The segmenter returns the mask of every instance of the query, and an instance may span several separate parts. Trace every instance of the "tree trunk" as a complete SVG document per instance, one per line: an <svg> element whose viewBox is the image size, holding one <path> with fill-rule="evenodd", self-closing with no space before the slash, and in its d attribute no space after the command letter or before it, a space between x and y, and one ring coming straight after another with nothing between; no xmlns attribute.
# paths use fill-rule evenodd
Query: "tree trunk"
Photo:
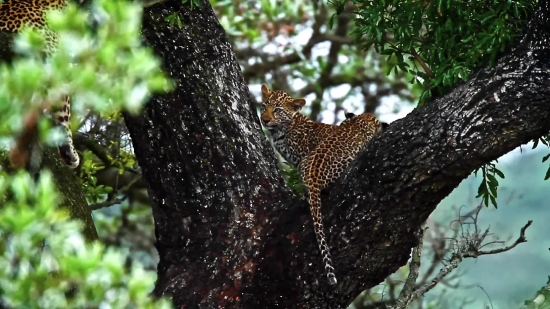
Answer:
<svg viewBox="0 0 550 309"><path fill-rule="evenodd" d="M83 224L83 233L87 241L91 242L98 239L98 236L88 203L83 193L81 184L77 176L73 171L63 164L56 149L47 147L43 147L43 165L51 171L60 197L62 197L62 201L60 201L60 207L68 209L71 218L80 220Z"/></svg>
<svg viewBox="0 0 550 309"><path fill-rule="evenodd" d="M449 94L391 124L387 132L374 139L345 180L337 184L323 200L326 233L330 244L339 282L335 288L328 285L315 239L307 202L297 198L285 185L277 170L274 152L264 136L231 46L208 1L202 0L198 8L178 0L172 0L146 8L144 16L143 33L146 41L163 60L164 67L177 82L177 89L169 94L154 97L139 117L125 117L144 176L148 182L160 258L155 295L172 295L175 308L345 308L362 291L379 283L406 263L411 249L418 241L417 231L439 202L476 168L545 133L550 130L550 98L548 2L540 1L529 32L516 48L501 56L495 68L485 68L472 75L471 80L458 86ZM170 26L163 18L177 11L183 24L182 29Z"/></svg>

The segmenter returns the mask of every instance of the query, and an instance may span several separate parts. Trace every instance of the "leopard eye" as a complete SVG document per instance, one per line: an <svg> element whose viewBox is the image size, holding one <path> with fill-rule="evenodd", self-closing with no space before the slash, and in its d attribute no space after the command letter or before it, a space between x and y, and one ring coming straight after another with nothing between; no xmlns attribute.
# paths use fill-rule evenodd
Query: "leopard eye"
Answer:
<svg viewBox="0 0 550 309"><path fill-rule="evenodd" d="M274 113L277 113L282 111L282 108L280 107L275 107L273 110Z"/></svg>
<svg viewBox="0 0 550 309"><path fill-rule="evenodd" d="M262 113L265 112L266 108L267 107L265 103L262 103L260 107L260 109Z"/></svg>

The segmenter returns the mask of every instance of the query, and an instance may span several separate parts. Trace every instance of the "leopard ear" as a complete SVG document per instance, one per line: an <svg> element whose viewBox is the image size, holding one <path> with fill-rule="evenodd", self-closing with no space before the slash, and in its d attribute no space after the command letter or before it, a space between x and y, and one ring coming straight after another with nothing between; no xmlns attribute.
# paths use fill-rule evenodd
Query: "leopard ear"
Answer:
<svg viewBox="0 0 550 309"><path fill-rule="evenodd" d="M261 86L262 98L263 101L266 101L269 97L271 93L271 92L268 87L264 82Z"/></svg>
<svg viewBox="0 0 550 309"><path fill-rule="evenodd" d="M388 123L382 122L381 122L378 128L377 133L380 133L385 131L389 125Z"/></svg>
<svg viewBox="0 0 550 309"><path fill-rule="evenodd" d="M301 98L297 99L293 99L291 104L294 110L297 111L301 109L306 103L305 99Z"/></svg>

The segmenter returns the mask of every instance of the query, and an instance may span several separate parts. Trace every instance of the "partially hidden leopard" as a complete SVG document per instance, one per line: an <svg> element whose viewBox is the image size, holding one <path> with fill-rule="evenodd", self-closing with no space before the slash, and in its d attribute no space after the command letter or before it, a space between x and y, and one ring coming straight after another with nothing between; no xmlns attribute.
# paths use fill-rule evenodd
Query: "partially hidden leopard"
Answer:
<svg viewBox="0 0 550 309"><path fill-rule="evenodd" d="M48 55L55 50L57 43L57 38L54 32L47 29L45 21L45 13L49 9L63 10L69 2L69 0L4 0L0 5L0 31L9 32L19 32L26 24L39 30L45 38L45 45L44 54ZM65 136L57 146L61 158L65 165L71 168L76 168L79 164L80 160L73 143L71 124L71 103L70 98L67 94L61 102L53 104L44 104L52 115L55 125L63 129ZM16 141L16 145L12 150L10 155L14 164L17 167L23 167L30 161L33 154L29 153L30 131L36 130L38 116L35 110L27 115L22 133ZM83 0L78 1L82 4Z"/></svg>
<svg viewBox="0 0 550 309"><path fill-rule="evenodd" d="M261 122L272 136L274 146L284 159L297 168L307 196L313 220L314 229L324 265L329 284L333 285L338 284L330 255L330 250L323 229L321 210L321 191L338 180L347 170L350 165L373 137L384 130L389 125L379 121L374 115L367 113L356 115L352 113L345 112L346 119L339 125L326 124L313 121L300 113L301 108L307 103L304 98L293 98L288 94L280 90L272 91L263 83L261 89L262 93Z"/></svg>

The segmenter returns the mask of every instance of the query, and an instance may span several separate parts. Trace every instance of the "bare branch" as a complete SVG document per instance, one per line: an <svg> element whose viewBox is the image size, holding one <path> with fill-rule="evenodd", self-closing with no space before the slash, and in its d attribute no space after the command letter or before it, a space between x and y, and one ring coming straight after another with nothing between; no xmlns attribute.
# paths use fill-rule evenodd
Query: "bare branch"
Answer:
<svg viewBox="0 0 550 309"><path fill-rule="evenodd" d="M496 254L508 251L512 249L521 243L527 242L525 235L525 232L528 227L532 224L532 220L529 220L525 226L521 228L520 235L512 245L502 248L492 250L488 251L470 251L466 252L463 256L465 258L471 257L476 258L480 256L485 255ZM488 231L488 229L485 234L484 232L484 238Z"/></svg>
<svg viewBox="0 0 550 309"><path fill-rule="evenodd" d="M79 150L82 146L91 151L95 155L99 158L106 168L111 166L111 161L108 156L107 151L106 153L105 148L100 145L95 141L89 138L87 138L81 134L74 134L73 138L75 143L78 146Z"/></svg>
<svg viewBox="0 0 550 309"><path fill-rule="evenodd" d="M122 194L126 193L130 187L142 177L140 173L134 176L134 177L127 185L123 187L119 190L115 191L111 198L106 201L98 203L93 204L89 206L92 211L97 210L103 208L109 207L113 205L122 203L126 198L126 196L125 196L121 198L113 198L115 197Z"/></svg>
<svg viewBox="0 0 550 309"><path fill-rule="evenodd" d="M434 76L433 72L431 70L424 61L414 48L411 50L411 54L415 59L421 66L427 75L431 78L435 77Z"/></svg>
<svg viewBox="0 0 550 309"><path fill-rule="evenodd" d="M413 292L411 296L413 300L417 299L423 295L434 287L444 278L451 272L458 267L464 258L472 257L474 258L482 255L493 254L504 252L510 250L515 247L518 243L526 242L525 233L526 229L531 225L532 221L530 219L527 224L521 229L520 235L514 244L501 249L494 250L488 251L477 251L473 249L466 252L461 252L459 251L454 253L449 262L445 267L441 269L439 273L430 282L423 285ZM487 230L481 235L486 236ZM395 307L398 308L406 308L404 307Z"/></svg>
<svg viewBox="0 0 550 309"><path fill-rule="evenodd" d="M419 272L421 263L421 252L423 244L423 240L424 228L425 224L423 224L419 239L419 243L413 250L411 258L411 262L409 264L409 274L407 278L400 294L396 302L395 308L405 308L414 300L413 296L413 292L415 287Z"/></svg>

